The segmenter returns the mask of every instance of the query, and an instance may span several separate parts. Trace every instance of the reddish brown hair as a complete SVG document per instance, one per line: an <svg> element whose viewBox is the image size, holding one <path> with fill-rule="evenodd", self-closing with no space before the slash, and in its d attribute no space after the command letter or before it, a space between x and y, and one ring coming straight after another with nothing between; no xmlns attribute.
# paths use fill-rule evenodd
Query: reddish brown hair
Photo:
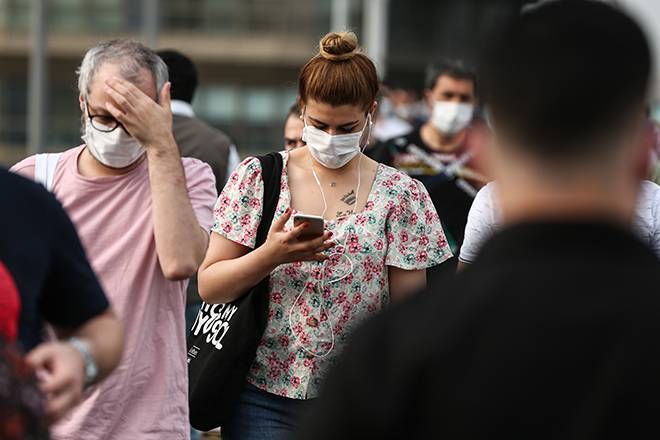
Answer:
<svg viewBox="0 0 660 440"><path fill-rule="evenodd" d="M375 101L379 85L376 69L371 59L361 53L356 35L352 32L334 33L328 34L322 38L319 44L319 53L307 62L300 72L298 84L300 101L303 105L310 99L335 106L348 105L357 105L367 111Z"/></svg>

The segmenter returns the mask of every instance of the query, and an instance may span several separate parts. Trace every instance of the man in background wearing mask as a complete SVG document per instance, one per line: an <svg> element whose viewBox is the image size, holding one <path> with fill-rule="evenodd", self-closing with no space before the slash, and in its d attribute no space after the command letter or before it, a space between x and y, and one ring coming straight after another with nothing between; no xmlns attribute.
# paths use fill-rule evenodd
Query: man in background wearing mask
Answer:
<svg viewBox="0 0 660 440"><path fill-rule="evenodd" d="M374 159L399 169L423 182L428 190L439 215L455 256L462 242L468 213L476 192L485 182L481 169L483 168L476 156L481 131L485 130L484 124L474 118L476 100L476 76L459 61L447 60L427 68L425 97L430 111L429 120L403 136L396 137L374 148L370 156Z"/></svg>
<svg viewBox="0 0 660 440"><path fill-rule="evenodd" d="M175 50L169 49L156 52L168 67L169 79L172 85L171 100L171 105L173 117L173 133L180 150L182 157L191 157L196 158L210 165L216 179L216 189L219 193L223 188L229 176L240 163L240 159L236 145L228 135L198 118L193 111L192 102L197 91L198 81L197 69L192 60L182 53Z"/></svg>
<svg viewBox="0 0 660 440"><path fill-rule="evenodd" d="M420 98L420 93L412 85L415 81L406 81L399 75L388 75L381 84L381 96L374 123L372 136L375 141L382 142L407 134L415 127L426 120L426 105ZM373 148L379 147L377 143Z"/></svg>
<svg viewBox="0 0 660 440"><path fill-rule="evenodd" d="M296 102L290 107L285 120L284 129L284 145L286 150L288 151L305 146L306 144L302 139L304 124L301 114L301 110L299 104Z"/></svg>
<svg viewBox="0 0 660 440"><path fill-rule="evenodd" d="M214 178L209 166L195 159L181 159L172 131L172 120L167 66L153 51L136 42L116 40L99 44L87 52L78 71L79 99L83 122L84 144L56 156L52 189L74 222L92 265L125 327L126 339L124 356L119 366L106 381L88 391L82 403L54 428L53 439L108 439L189 438L188 419L186 353L184 322L186 280L195 273L205 254L216 194ZM39 159L33 156L14 166L13 170L31 178L39 171Z"/></svg>

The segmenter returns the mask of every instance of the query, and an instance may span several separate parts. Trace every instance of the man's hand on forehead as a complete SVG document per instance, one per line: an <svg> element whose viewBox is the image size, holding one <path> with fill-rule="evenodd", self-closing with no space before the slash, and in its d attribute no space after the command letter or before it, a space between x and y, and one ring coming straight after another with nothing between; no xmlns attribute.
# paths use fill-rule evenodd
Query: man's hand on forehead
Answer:
<svg viewBox="0 0 660 440"><path fill-rule="evenodd" d="M142 101L148 100L153 102L154 100L146 94L134 84L126 80L119 77L114 77L105 81L105 92L119 108L119 110L124 110L131 106L138 104ZM108 107L107 102L105 107Z"/></svg>
<svg viewBox="0 0 660 440"><path fill-rule="evenodd" d="M155 90L156 86L153 81L148 81L143 79L139 81L130 81L120 76L112 76L114 77L105 80L105 85L136 95L142 94L155 101L158 101L157 91Z"/></svg>
<svg viewBox="0 0 660 440"><path fill-rule="evenodd" d="M123 125L130 134L134 137L146 148L159 148L160 145L167 144L166 139L172 136L172 118L170 104L170 95L171 83L167 82L160 92L159 102L157 102L132 83L119 77L114 77L105 81L105 92L111 100L106 101L105 106L109 113Z"/></svg>

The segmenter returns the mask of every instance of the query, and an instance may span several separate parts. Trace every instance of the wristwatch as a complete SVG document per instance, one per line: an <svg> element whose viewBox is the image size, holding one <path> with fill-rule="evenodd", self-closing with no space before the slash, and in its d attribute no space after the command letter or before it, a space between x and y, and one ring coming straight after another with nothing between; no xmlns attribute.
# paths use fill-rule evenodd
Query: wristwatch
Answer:
<svg viewBox="0 0 660 440"><path fill-rule="evenodd" d="M75 337L71 337L68 341L70 345L78 351L82 355L84 363L85 377L85 388L93 384L98 374L98 369L95 361L91 354L88 343L82 340Z"/></svg>

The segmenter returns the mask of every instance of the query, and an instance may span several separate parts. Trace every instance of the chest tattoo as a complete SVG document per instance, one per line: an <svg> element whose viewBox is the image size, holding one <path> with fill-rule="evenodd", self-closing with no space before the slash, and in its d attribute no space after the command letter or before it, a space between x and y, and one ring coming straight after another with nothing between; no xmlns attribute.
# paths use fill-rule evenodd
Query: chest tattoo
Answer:
<svg viewBox="0 0 660 440"><path fill-rule="evenodd" d="M351 190L350 192L344 195L341 199L341 201L348 205L353 206L356 202L356 195L354 190Z"/></svg>

